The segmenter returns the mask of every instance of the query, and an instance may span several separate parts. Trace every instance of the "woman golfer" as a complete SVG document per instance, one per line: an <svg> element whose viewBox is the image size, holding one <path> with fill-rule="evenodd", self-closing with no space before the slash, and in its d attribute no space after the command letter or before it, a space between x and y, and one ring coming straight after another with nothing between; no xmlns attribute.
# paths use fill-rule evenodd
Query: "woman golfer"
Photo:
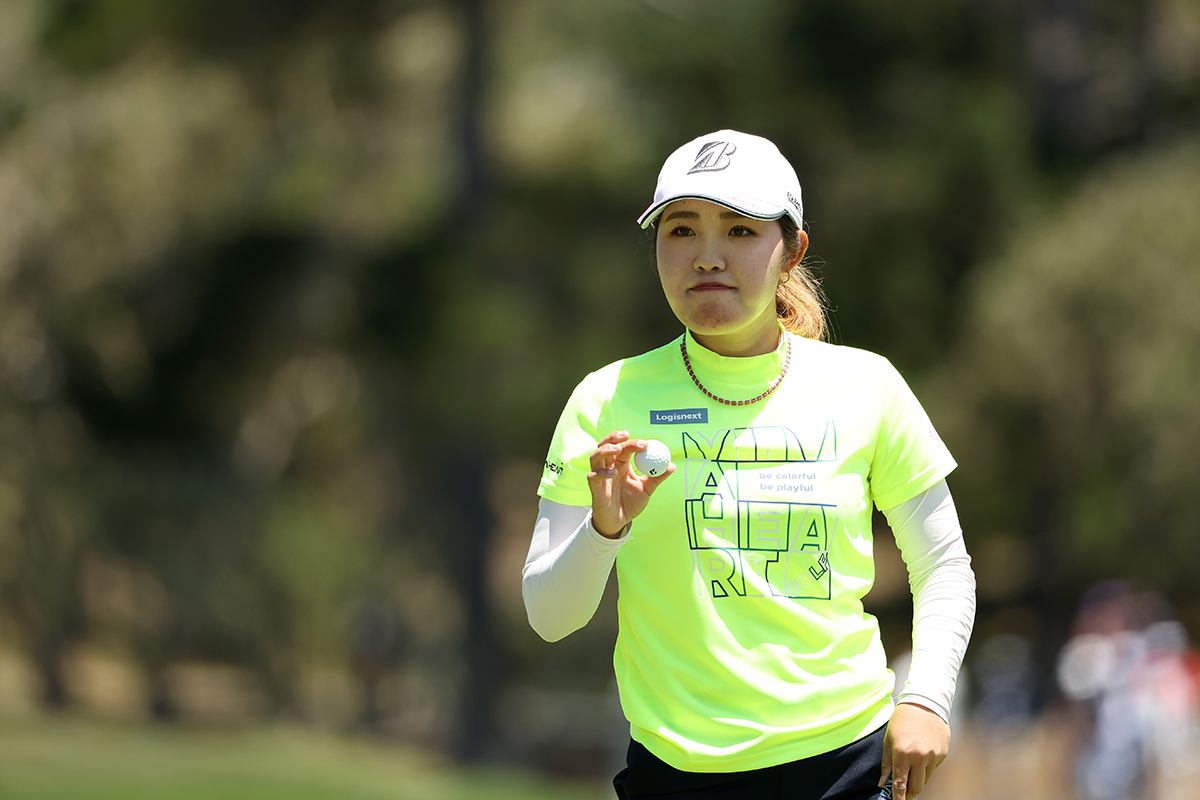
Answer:
<svg viewBox="0 0 1200 800"><path fill-rule="evenodd" d="M631 732L627 767L614 780L618 798L832 799L911 798L919 794L949 750L949 708L974 617L974 579L945 477L956 465L907 385L886 359L868 352L824 343L825 319L816 284L801 262L809 241L802 227L801 189L794 170L771 142L728 129L690 141L665 160L652 203L638 221L656 229L657 268L668 303L686 330L676 341L594 371L576 387L557 425L538 492L542 499L522 583L530 623L544 639L555 641L588 623L615 562L619 581L619 630L613 659L622 704ZM871 506L883 509L908 568L914 599L913 654L906 686L894 688L877 624L860 603L873 584ZM660 477L640 476L630 463L650 438L663 441L671 450L672 466Z"/></svg>

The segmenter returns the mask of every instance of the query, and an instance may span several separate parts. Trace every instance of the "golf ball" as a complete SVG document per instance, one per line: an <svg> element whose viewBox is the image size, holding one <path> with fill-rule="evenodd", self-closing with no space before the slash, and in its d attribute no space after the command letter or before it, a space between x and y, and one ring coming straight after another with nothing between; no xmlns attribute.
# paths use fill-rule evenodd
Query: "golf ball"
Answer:
<svg viewBox="0 0 1200 800"><path fill-rule="evenodd" d="M647 440L647 450L634 454L634 465L641 474L651 477L656 477L665 473L671 462L671 452L666 444L657 440Z"/></svg>

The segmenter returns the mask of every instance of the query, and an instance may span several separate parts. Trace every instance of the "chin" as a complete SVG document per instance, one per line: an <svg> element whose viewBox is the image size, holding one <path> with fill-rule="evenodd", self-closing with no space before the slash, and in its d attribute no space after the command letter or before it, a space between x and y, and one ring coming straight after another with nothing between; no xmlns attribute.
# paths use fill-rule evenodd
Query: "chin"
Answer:
<svg viewBox="0 0 1200 800"><path fill-rule="evenodd" d="M741 321L724 309L709 306L692 310L689 314L679 315L685 326L694 332L704 335L718 335L731 332L737 329Z"/></svg>

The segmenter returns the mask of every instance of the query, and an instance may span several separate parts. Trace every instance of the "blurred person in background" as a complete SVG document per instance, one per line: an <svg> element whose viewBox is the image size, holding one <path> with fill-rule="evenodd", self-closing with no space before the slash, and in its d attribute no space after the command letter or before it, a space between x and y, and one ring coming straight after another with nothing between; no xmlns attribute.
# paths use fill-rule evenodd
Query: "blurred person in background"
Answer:
<svg viewBox="0 0 1200 800"><path fill-rule="evenodd" d="M654 200L638 222L656 230L657 267L666 299L686 330L679 338L649 353L618 361L584 378L561 413L538 492L542 496L522 586L531 625L548 641L558 640L589 622L615 562L619 581L619 629L614 662L624 713L631 723L627 765L613 781L619 798L910 798L919 795L949 750L952 695L974 619L974 577L945 477L956 464L900 374L882 356L823 342L826 322L818 284L802 260L807 247L799 182L790 164L767 139L727 130L700 137L672 153L661 170ZM873 582L871 505L884 510L908 568L914 599L913 655L907 683L896 697L876 621L860 604ZM630 464L652 438L667 442L673 462L661 476L638 475Z"/></svg>
<svg viewBox="0 0 1200 800"><path fill-rule="evenodd" d="M1161 618L1149 623L1142 632L1144 654L1135 675L1135 693L1138 699L1147 745L1147 758L1154 783L1160 784L1169 779L1196 773L1200 765L1200 652L1189 645L1186 630L1177 620ZM1165 600L1156 597L1165 608Z"/></svg>
<svg viewBox="0 0 1200 800"><path fill-rule="evenodd" d="M1196 769L1198 711L1197 653L1188 647L1186 630L1173 618L1166 600L1157 594L1136 595L1121 581L1105 581L1094 586L1083 595L1073 626L1073 635L1060 653L1057 668L1059 683L1066 697L1087 704L1089 726L1076 758L1076 786L1085 800L1107 800L1158 795L1163 779Z"/></svg>

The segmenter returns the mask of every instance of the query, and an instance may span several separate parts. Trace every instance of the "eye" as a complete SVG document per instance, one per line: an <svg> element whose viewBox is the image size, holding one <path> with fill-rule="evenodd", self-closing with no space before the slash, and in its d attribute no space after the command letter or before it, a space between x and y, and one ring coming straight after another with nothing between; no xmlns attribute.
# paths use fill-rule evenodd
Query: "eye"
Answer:
<svg viewBox="0 0 1200 800"><path fill-rule="evenodd" d="M730 237L740 238L754 235L755 231L743 225L737 225L730 229Z"/></svg>
<svg viewBox="0 0 1200 800"><path fill-rule="evenodd" d="M680 224L677 224L670 228L668 232L669 236L685 237L694 235L694 231L688 226Z"/></svg>

